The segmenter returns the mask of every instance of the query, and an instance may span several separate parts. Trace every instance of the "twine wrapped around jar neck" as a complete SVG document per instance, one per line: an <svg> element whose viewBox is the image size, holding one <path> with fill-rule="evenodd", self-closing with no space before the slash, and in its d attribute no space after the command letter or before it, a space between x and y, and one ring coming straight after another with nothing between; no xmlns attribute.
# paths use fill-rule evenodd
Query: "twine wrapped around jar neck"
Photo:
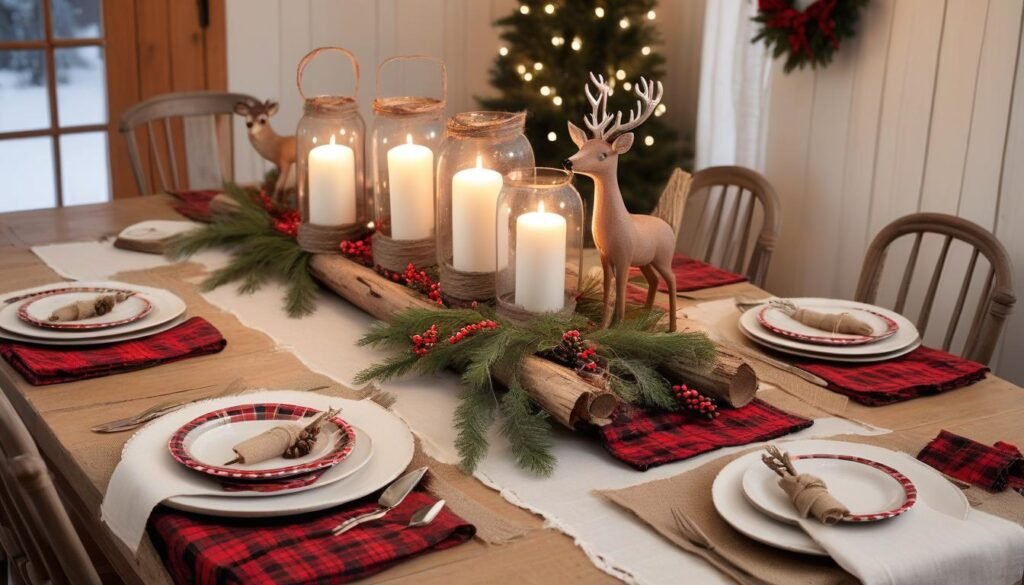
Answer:
<svg viewBox="0 0 1024 585"><path fill-rule="evenodd" d="M447 98L447 69L442 59L422 54L393 56L383 62L378 66L376 79L375 98L373 102L373 110L376 115L398 118L416 116L440 112L444 109ZM388 65L403 61L424 61L436 63L439 68L441 76L441 99L425 96L403 96L381 97L381 85L382 73Z"/></svg>
<svg viewBox="0 0 1024 585"><path fill-rule="evenodd" d="M525 128L526 112L485 112L466 112L457 114L449 119L447 126L447 136L454 139L473 138L510 138L523 133Z"/></svg>
<svg viewBox="0 0 1024 585"><path fill-rule="evenodd" d="M357 104L353 98L345 96L334 96L323 95L305 99L304 104L304 113L309 114L346 115L357 111Z"/></svg>

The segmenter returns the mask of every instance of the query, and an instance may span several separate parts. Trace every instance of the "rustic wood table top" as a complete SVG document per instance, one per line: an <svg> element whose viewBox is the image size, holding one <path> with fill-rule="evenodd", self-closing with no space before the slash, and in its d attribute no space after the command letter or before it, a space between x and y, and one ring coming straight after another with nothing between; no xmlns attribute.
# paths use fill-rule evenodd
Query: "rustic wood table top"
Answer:
<svg viewBox="0 0 1024 585"><path fill-rule="evenodd" d="M197 308L190 303L190 311L208 318L231 339L225 352L126 374L50 386L31 387L6 362L0 361L0 386L22 416L50 465L75 517L127 583L165 584L171 581L148 538L137 558L126 550L99 521L99 506L121 450L131 433L100 435L89 432L91 425L139 412L150 405L170 399L195 399L216 395L242 371L248 384L270 387L295 386L296 372L303 373L305 383L333 383L308 371L292 353L278 350L270 337L241 325L233 316L200 301ZM543 528L541 519L504 501L501 496L471 477L461 476L456 487L496 515L530 529L524 537L503 546L489 546L476 540L459 547L422 556L371 577L366 582L408 583L495 582L509 578L511 570L522 583L612 583L615 579L599 571L569 537L557 531ZM0 214L0 293L62 280L27 248L50 243L94 240L114 234L133 223L147 219L179 219L166 196L150 196L79 207ZM956 392L878 408L849 404L844 416L912 435L924 443L944 428L989 444L1000 439L1024 446L1024 390L992 375L984 381ZM750 284L724 286L717 296L765 294ZM702 291L699 298L713 298L715 293ZM683 307L696 302L696 298L683 301Z"/></svg>

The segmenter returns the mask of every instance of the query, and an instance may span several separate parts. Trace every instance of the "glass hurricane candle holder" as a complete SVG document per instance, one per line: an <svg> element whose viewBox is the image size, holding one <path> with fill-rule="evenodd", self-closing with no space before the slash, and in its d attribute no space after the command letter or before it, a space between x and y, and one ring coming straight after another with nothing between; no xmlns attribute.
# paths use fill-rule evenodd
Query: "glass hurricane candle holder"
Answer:
<svg viewBox="0 0 1024 585"><path fill-rule="evenodd" d="M493 300L495 293L494 273L499 268L497 250L507 247L507 234L496 230L497 202L502 187L504 174L518 168L534 167L533 150L524 133L525 113L491 112L467 112L455 115L448 121L446 136L438 160L436 217L437 251L441 289L447 299L456 304Z"/></svg>
<svg viewBox="0 0 1024 585"><path fill-rule="evenodd" d="M304 113L297 126L296 139L296 158L298 189L302 219L299 228L297 240L302 248L312 252L339 253L340 241L358 239L365 236L370 218L370 208L364 173L364 147L366 128L353 96L358 94L359 80L359 65L353 54L345 49L337 47L321 47L310 52L300 62L297 73L297 85L304 102ZM356 84L351 96L335 95L307 96L302 87L302 79L305 68L317 55L329 51L340 52L351 61Z"/></svg>
<svg viewBox="0 0 1024 585"><path fill-rule="evenodd" d="M563 315L568 319L574 313L576 293L580 290L583 245L584 213L582 199L571 183L572 175L567 171L551 168L524 168L506 173L498 204L496 232L506 234L506 245L497 249L496 297L499 314L514 320L524 321L541 314Z"/></svg>
<svg viewBox="0 0 1024 585"><path fill-rule="evenodd" d="M446 67L439 59L422 56L397 56L384 61L378 68L376 97L373 104L374 126L372 137L372 163L374 186L374 218L376 230L373 237L374 264L392 271L401 273L410 263L419 269L436 265L435 229L435 156L443 139L444 127L443 116L447 86ZM380 85L383 69L392 62L413 60L435 61L439 66L442 80L442 99L420 96L381 97Z"/></svg>

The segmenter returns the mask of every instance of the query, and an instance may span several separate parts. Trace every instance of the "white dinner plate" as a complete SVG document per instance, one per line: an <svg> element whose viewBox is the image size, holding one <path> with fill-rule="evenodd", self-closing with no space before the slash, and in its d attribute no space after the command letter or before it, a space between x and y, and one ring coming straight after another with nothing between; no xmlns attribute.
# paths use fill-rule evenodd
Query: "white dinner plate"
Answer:
<svg viewBox="0 0 1024 585"><path fill-rule="evenodd" d="M814 454L792 456L792 463L798 472L810 474L823 480L830 494L848 509L850 513L840 522L871 522L884 520L906 513L916 502L916 488L908 478L889 466L865 458L832 454ZM794 525L798 525L800 517L792 502L779 485L779 476L760 460L752 463L743 476L742 487L746 498L760 511L773 518Z"/></svg>
<svg viewBox="0 0 1024 585"><path fill-rule="evenodd" d="M30 325L50 329L70 331L83 331L119 327L142 319L152 311L153 305L144 295L135 293L117 303L105 314L72 321L53 321L49 318L56 310L80 301L94 302L99 296L132 293L132 291L111 289L95 289L87 287L72 287L67 289L59 289L50 293L43 293L21 302L17 314L20 319Z"/></svg>
<svg viewBox="0 0 1024 585"><path fill-rule="evenodd" d="M212 497L232 497L236 498L265 497L275 497L313 490L335 483L356 473L368 464L373 454L374 448L373 440L367 432L357 427L352 426L356 439L351 453L341 462L324 472L317 481L311 484L269 492L243 491L231 491L223 490ZM174 501L179 498L171 498L166 504L173 506Z"/></svg>
<svg viewBox="0 0 1024 585"><path fill-rule="evenodd" d="M370 400L347 400L312 392L290 391L267 391L210 400L167 415L141 430L126 445L126 449L143 449L154 454L147 459L150 464L159 466L159 474L181 484L182 493L199 494L172 497L164 502L168 506L185 511L227 517L272 517L298 514L331 508L363 497L384 487L402 474L410 463L414 450L413 436L403 420ZM203 413L211 410L255 401L292 403L324 410L333 406L342 408L342 414L349 423L365 431L373 442L373 453L362 469L341 481L285 494L278 493L245 495L221 490L204 477L178 464L167 450L166 445L171 435L184 424Z"/></svg>
<svg viewBox="0 0 1024 585"><path fill-rule="evenodd" d="M143 338L174 328L188 319L188 315L182 315L161 325L129 333L79 340L74 338L68 339L40 339L19 335L0 329L0 339L4 339L38 345L55 346L84 346L108 344Z"/></svg>
<svg viewBox="0 0 1024 585"><path fill-rule="evenodd" d="M799 350L776 345L754 336L745 329L741 328L741 333L752 341L768 349L788 354L812 359L845 363L874 363L893 359L908 354L921 345L920 339L901 349L888 353L860 356L853 356L819 353L807 350Z"/></svg>
<svg viewBox="0 0 1024 585"><path fill-rule="evenodd" d="M743 312L738 322L741 331L756 342L786 352L802 352L796 355L831 356L848 358L873 357L877 362L878 356L892 357L897 352L903 350L920 341L918 330L914 324L901 315L887 309L853 301L816 298L793 298L792 301L799 306L818 309L860 309L875 312L896 322L899 328L894 335L870 344L847 346L830 346L804 342L780 336L764 328L758 321L760 306Z"/></svg>
<svg viewBox="0 0 1024 585"><path fill-rule="evenodd" d="M732 461L721 470L713 483L712 492L713 503L720 516L736 530L752 539L767 545L789 551L814 555L827 556L824 550L799 528L779 521L764 514L749 502L743 491L743 477L749 467L755 462L760 465L762 450L756 450ZM955 518L966 518L970 507L963 493L934 469L906 454L876 446L831 440L803 440L779 443L781 448L794 455L829 453L862 457L882 463L895 469L911 480L917 488L918 501Z"/></svg>
<svg viewBox="0 0 1024 585"><path fill-rule="evenodd" d="M183 300L168 290L115 281L77 282L71 283L63 282L10 293L4 299L31 293L40 293L51 290L72 287L109 288L135 291L145 296L153 305L153 310L143 318L115 329L107 329L80 331L48 330L36 327L22 321L17 314L22 302L7 303L0 311L0 328L7 332L34 339L61 340L72 339L76 340L93 339L125 334L152 328L177 318L185 312L186 306Z"/></svg>

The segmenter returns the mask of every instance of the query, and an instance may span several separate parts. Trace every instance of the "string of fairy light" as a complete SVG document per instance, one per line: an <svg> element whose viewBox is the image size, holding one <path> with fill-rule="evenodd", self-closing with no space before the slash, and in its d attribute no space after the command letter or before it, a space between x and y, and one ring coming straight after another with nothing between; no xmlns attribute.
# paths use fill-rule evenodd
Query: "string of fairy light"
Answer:
<svg viewBox="0 0 1024 585"><path fill-rule="evenodd" d="M544 64L539 61L531 64L520 63L516 65L516 71L524 82L532 83L534 79L544 68ZM613 89L617 80L622 82L622 86L625 91L629 91L633 88L631 82L626 81L627 73L624 69L618 68L609 76L608 83ZM547 85L541 85L536 89L540 95L550 99L554 105L560 107L563 103L563 98L558 95L555 87ZM578 36L574 36L570 41L570 48L578 53L583 47L583 40ZM556 35L551 37L552 46L559 47L564 46L567 41L564 37ZM598 5L593 12L595 19L603 19L606 15L606 9ZM557 9L555 3L548 3L543 6L543 12L548 15L553 15ZM633 25L628 17L624 17L619 20L619 27L624 30ZM654 115L659 117L665 114L667 107L662 103L656 107ZM528 4L521 4L518 11L524 15L529 15L532 10ZM498 52L500 57L507 57L511 50L506 46L500 46ZM653 147L654 141L653 136L648 135L643 138L644 145ZM657 17L656 11L652 9L646 13L646 18L653 22ZM649 56L653 49L649 46L643 46L640 53L644 56ZM547 134L548 141L554 142L558 140L558 134L552 131Z"/></svg>

